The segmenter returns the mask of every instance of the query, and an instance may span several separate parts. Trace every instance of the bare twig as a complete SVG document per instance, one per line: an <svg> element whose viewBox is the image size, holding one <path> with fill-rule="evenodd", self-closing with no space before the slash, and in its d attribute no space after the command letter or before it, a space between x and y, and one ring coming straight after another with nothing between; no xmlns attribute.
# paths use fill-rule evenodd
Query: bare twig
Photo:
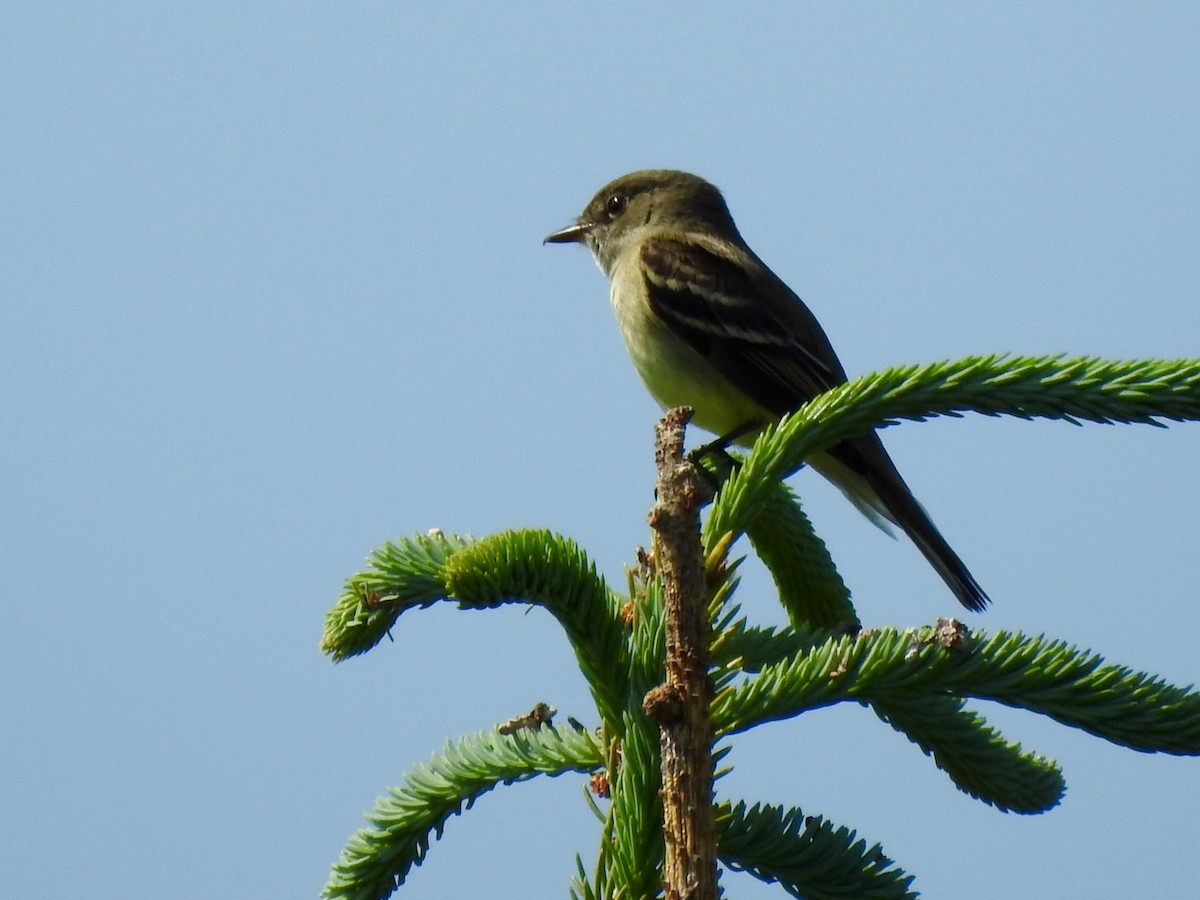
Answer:
<svg viewBox="0 0 1200 900"><path fill-rule="evenodd" d="M668 900L715 900L718 896L713 789L712 732L709 715L712 692L708 676L708 625L703 553L700 538L700 511L712 492L698 469L683 458L684 431L693 411L685 407L671 410L656 429L657 500L650 514L650 523L655 532L654 557L663 583L666 623L666 682L646 695L643 707L660 725L666 858L664 872Z"/></svg>

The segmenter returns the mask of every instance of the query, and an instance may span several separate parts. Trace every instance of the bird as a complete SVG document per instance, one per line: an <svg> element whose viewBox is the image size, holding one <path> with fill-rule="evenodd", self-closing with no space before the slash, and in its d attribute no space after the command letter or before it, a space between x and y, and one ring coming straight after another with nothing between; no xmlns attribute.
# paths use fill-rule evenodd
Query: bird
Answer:
<svg viewBox="0 0 1200 900"><path fill-rule="evenodd" d="M666 169L637 171L618 178L601 188L572 225L549 234L543 242L585 244L611 283L610 298L628 353L647 389L661 407L692 406L694 423L730 442L750 446L756 434L821 393L848 381L846 373L821 325L801 299L761 261L742 238L721 192L709 182L691 173ZM889 522L905 532L967 610L983 611L990 599L909 489L874 430L836 445L808 460L810 465L839 488L871 521L890 533Z"/></svg>

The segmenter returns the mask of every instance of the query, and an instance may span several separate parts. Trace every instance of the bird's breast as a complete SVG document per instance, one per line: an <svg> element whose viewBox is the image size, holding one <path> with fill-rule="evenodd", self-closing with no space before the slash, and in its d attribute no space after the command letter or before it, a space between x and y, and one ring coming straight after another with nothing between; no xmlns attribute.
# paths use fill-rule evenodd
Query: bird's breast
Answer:
<svg viewBox="0 0 1200 900"><path fill-rule="evenodd" d="M652 396L663 409L686 405L695 409L694 424L717 435L729 433L751 421L769 422L773 418L714 369L708 361L668 327L654 312L650 305L648 293L635 259L630 264L617 266L613 274L610 297L619 328L634 366Z"/></svg>

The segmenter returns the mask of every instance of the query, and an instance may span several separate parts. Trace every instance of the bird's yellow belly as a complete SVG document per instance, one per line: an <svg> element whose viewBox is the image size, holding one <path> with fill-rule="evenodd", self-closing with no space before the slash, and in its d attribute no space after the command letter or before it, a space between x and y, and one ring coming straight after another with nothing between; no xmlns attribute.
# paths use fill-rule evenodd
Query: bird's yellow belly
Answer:
<svg viewBox="0 0 1200 900"><path fill-rule="evenodd" d="M651 395L663 409L686 405L694 409L693 423L718 436L740 429L752 420L767 424L774 418L719 375L704 358L665 326L645 303L624 302L613 281L612 303L626 347L635 367Z"/></svg>

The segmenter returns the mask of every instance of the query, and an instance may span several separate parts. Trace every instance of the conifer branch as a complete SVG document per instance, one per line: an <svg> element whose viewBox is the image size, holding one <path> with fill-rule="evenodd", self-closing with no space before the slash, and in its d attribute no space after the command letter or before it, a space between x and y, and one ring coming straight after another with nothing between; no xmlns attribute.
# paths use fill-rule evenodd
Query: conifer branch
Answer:
<svg viewBox="0 0 1200 900"><path fill-rule="evenodd" d="M434 533L387 543L370 555L371 567L349 578L342 595L327 615L321 648L337 661L369 650L385 636L402 613L441 601L457 602L463 609L486 609L509 603L528 603L545 608L561 623L578 659L605 722L618 724L627 669L625 628L619 615L624 599L610 591L590 560L572 541L544 530L506 531L478 541Z"/></svg>
<svg viewBox="0 0 1200 900"><path fill-rule="evenodd" d="M848 700L873 701L936 694L987 699L1036 712L1134 750L1185 755L1200 755L1200 694L1128 668L1106 664L1101 656L1080 650L1064 642L1001 632L989 637L978 631L951 648L937 643L929 628L916 631L877 629L851 637L831 638L811 651L767 666L749 682L725 690L714 700L714 722L720 735L738 732L762 722L792 717L806 710Z"/></svg>
<svg viewBox="0 0 1200 900"><path fill-rule="evenodd" d="M911 696L894 695L885 700L877 698L869 704L879 717L910 739L946 773L960 790L1000 810L1026 814L1045 812L1059 803L1066 789L1061 769L1054 761L1022 749L1019 744L1008 741L979 714L967 709L960 698L927 693Z"/></svg>
<svg viewBox="0 0 1200 900"><path fill-rule="evenodd" d="M874 428L882 428L904 419L918 421L937 416L960 416L971 411L990 416L1061 419L1078 425L1082 421L1162 425L1162 420L1183 421L1200 419L1200 360L1150 360L1112 361L1093 358L1019 357L996 355L916 366L902 366L866 375L823 393L761 434L748 458L725 483L714 502L706 527L705 542L709 548L726 532L743 533L771 497L776 485L797 470L815 453Z"/></svg>
<svg viewBox="0 0 1200 900"><path fill-rule="evenodd" d="M401 785L380 798L368 818L373 827L358 830L350 839L334 867L322 896L331 900L384 900L403 884L412 868L424 861L431 839L440 837L447 821L496 786L527 780L538 775L559 775L569 771L588 772L602 764L602 748L593 735L585 731L547 727L506 736L492 730L458 740L427 763L412 768Z"/></svg>
<svg viewBox="0 0 1200 900"><path fill-rule="evenodd" d="M912 877L899 870L878 845L869 846L850 829L836 826L819 816L806 816L798 810L759 804L750 807L741 802L733 806L723 805L718 817L720 859L731 868L749 872L764 882L777 883L791 896L808 900L905 900L918 896L911 888Z"/></svg>

